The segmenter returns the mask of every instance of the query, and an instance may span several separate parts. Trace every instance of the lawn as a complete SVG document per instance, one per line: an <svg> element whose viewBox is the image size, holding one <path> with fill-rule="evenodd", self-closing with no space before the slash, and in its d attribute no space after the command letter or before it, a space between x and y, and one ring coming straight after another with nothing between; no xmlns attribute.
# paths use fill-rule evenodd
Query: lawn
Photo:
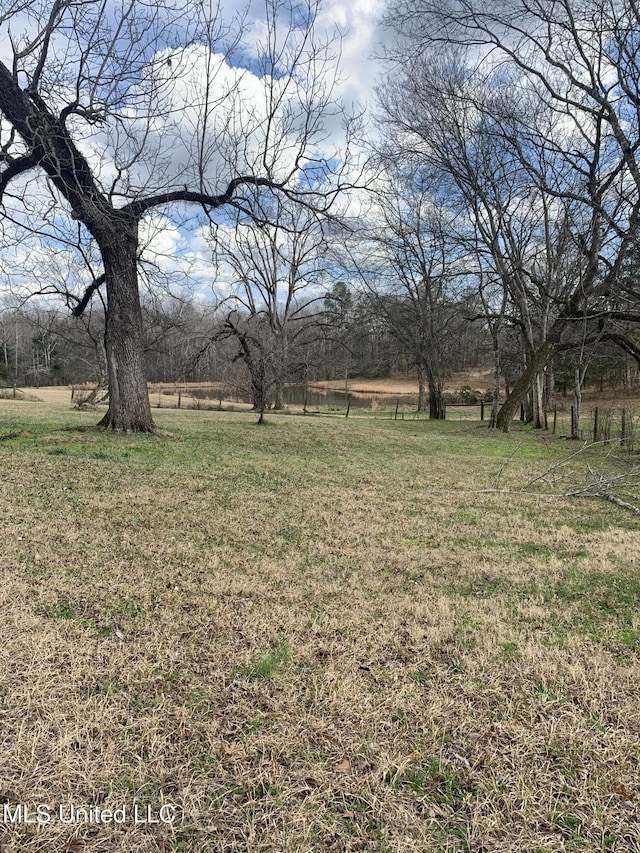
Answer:
<svg viewBox="0 0 640 853"><path fill-rule="evenodd" d="M542 480L533 494L515 493L526 482L573 453L575 444L525 431L492 435L481 423L273 415L262 428L244 413L161 410L158 436L106 435L87 429L100 416L68 410L68 404L0 400L0 518L2 525L0 616L0 803L5 819L0 836L1 853L131 851L290 853L369 851L383 853L535 853L545 851L640 851L640 519L609 502L547 495ZM579 481L587 467L623 465L598 447L571 462L571 477Z"/></svg>

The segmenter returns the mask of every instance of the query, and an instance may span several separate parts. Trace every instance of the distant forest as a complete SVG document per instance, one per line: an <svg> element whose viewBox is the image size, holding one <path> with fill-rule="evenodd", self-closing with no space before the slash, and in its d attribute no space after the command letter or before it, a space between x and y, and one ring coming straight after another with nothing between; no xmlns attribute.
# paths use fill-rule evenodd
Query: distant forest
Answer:
<svg viewBox="0 0 640 853"><path fill-rule="evenodd" d="M284 384L362 377L377 378L419 374L415 354L406 343L412 327L403 330L401 306L396 305L396 317L390 317L390 306L364 292L352 292L340 281L322 300L319 310L300 312L289 333L286 360L278 371ZM104 340L104 313L98 307L77 319L63 306L30 301L14 306L8 299L0 310L0 386L101 385L106 382ZM241 343L229 328L224 315L212 308L185 299L143 300L146 333L145 368L151 383L219 382L243 396L251 396L251 373ZM440 339L444 381L453 374L477 368L492 369L492 338L478 314L472 293L447 306L448 321ZM599 389L632 390L640 388L639 368L634 358L610 342L601 342L590 349L584 385ZM516 329L503 329L500 340L502 377L507 386L518 378L523 362L522 344ZM546 370L549 392L572 393L575 353L558 354ZM483 393L492 389L476 388Z"/></svg>

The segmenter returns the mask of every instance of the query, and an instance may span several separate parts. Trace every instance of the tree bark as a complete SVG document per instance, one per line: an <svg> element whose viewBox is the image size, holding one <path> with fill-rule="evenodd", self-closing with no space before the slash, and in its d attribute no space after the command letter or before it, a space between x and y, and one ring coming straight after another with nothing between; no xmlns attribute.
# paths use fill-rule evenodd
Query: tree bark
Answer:
<svg viewBox="0 0 640 853"><path fill-rule="evenodd" d="M444 420L446 416L446 408L444 398L442 385L441 382L429 380L429 419Z"/></svg>
<svg viewBox="0 0 640 853"><path fill-rule="evenodd" d="M242 342L244 354L243 357L249 373L251 388L251 394L252 410L261 413L267 408L268 402L264 365L260 354L257 359L251 354L247 354L248 350L245 347L246 339Z"/></svg>
<svg viewBox="0 0 640 853"><path fill-rule="evenodd" d="M544 399L545 409L548 410L552 403L555 391L555 373L553 365L553 361L550 361L545 372L544 391Z"/></svg>
<svg viewBox="0 0 640 853"><path fill-rule="evenodd" d="M490 429L495 429L497 424L497 416L499 407L499 403L501 379L501 368L499 343L497 334L493 334L493 359L494 363L493 378L492 400L490 421L489 426Z"/></svg>
<svg viewBox="0 0 640 853"><path fill-rule="evenodd" d="M418 374L418 400L417 411L422 412L426 411L426 382L424 365L419 361L417 366Z"/></svg>
<svg viewBox="0 0 640 853"><path fill-rule="evenodd" d="M532 421L534 429L544 429L544 376L541 368L536 374L533 381L532 390Z"/></svg>
<svg viewBox="0 0 640 853"><path fill-rule="evenodd" d="M280 411L285 409L284 396L284 388L282 383L278 382L275 387L273 407L274 410L280 410Z"/></svg>
<svg viewBox="0 0 640 853"><path fill-rule="evenodd" d="M531 354L530 360L521 376L515 383L497 415L496 426L507 433L511 423L521 403L536 377L555 353L555 344L553 340L548 340Z"/></svg>
<svg viewBox="0 0 640 853"><path fill-rule="evenodd" d="M105 344L109 393L109 405L107 413L97 426L107 430L134 432L155 432L155 425L152 418L144 370L144 335L137 277L137 223L112 234L107 245L100 245L105 270L108 306L105 333Z"/></svg>
<svg viewBox="0 0 640 853"><path fill-rule="evenodd" d="M571 438L575 440L579 439L580 434L579 427L579 423L581 412L582 392L581 394L582 374L580 363L575 369L574 374L574 418L572 419ZM594 441L596 440L594 436Z"/></svg>

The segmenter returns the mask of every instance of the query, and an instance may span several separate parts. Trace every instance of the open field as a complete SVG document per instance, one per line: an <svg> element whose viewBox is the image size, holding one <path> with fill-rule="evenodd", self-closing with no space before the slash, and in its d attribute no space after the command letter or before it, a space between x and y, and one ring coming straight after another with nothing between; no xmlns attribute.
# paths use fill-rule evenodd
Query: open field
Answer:
<svg viewBox="0 0 640 853"><path fill-rule="evenodd" d="M263 428L247 413L156 410L159 436L110 435L64 427L90 427L100 414L69 410L69 392L43 402L0 400L0 517L2 524L0 615L0 804L6 820L0 834L1 853L45 852L343 853L541 853L545 851L640 851L640 518L607 502L482 491L496 482L514 490L575 450L574 444L527 432L492 435L479 423L271 415ZM626 465L597 448L569 465L577 483L587 468ZM122 822L70 822L75 809L124 809ZM42 824L15 819L20 804L41 809Z"/></svg>
<svg viewBox="0 0 640 853"><path fill-rule="evenodd" d="M363 378L357 377L349 378L348 385L350 390L356 393L413 394L418 394L418 383L416 376L397 376L388 378ZM477 369L467 371L455 374L446 380L445 391L458 391L465 387L484 391L492 386L493 382L491 370ZM345 379L320 381L313 384L320 387L341 389L345 388Z"/></svg>

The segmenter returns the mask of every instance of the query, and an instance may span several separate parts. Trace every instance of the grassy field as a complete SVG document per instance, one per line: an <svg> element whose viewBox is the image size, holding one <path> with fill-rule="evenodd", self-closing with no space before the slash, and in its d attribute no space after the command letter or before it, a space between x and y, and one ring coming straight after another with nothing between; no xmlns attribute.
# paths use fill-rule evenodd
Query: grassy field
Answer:
<svg viewBox="0 0 640 853"><path fill-rule="evenodd" d="M309 853L331 851L522 853L549 851L640 851L640 519L605 501L510 493L575 450L569 443L531 433L491 434L480 423L272 416L263 428L245 413L158 411L159 436L117 436L66 428L94 424L97 413L71 412L67 394L54 403L0 401L0 517L2 524L0 618L1 853L151 851ZM618 464L600 448L571 462L569 477L579 483L587 466ZM503 493L483 493L499 476Z"/></svg>

